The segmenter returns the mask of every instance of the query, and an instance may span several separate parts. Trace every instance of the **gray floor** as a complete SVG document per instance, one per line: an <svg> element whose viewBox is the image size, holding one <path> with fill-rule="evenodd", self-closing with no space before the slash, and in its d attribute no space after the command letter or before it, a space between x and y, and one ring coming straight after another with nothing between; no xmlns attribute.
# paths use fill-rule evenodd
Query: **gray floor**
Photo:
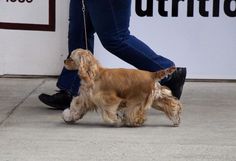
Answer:
<svg viewBox="0 0 236 161"><path fill-rule="evenodd" d="M182 101L184 105L184 109L182 117L182 123L180 127L172 127L170 122L163 113L157 111L151 110L149 114L148 120L143 127L137 128L115 128L107 126L103 123L98 113L90 113L84 117L85 118L75 125L66 125L61 118L61 111L52 110L47 108L44 104L40 103L37 97L41 92L54 93L56 79L45 78L31 79L18 79L0 78L0 161L159 161L236 161L236 83L211 83L187 82L183 94Z"/></svg>

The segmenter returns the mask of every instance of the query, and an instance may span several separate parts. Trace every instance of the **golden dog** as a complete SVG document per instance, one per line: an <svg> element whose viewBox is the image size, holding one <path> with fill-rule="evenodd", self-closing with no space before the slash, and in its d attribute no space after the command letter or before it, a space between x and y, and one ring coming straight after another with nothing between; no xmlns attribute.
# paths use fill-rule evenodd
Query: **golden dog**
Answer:
<svg viewBox="0 0 236 161"><path fill-rule="evenodd" d="M147 111L151 106L156 109L163 111L173 122L174 126L178 126L180 122L180 114L182 106L179 100L172 96L171 91L166 87L160 85L159 81L168 75L173 73L175 71L175 67L168 68L168 69L155 72L151 72L134 69L111 69L102 67L89 50L77 49L71 53L70 59L65 60L65 67L69 70L78 70L78 74L81 80L78 97L74 97L69 108L63 111L63 120L68 123L73 123L80 119L89 111L96 110L100 110L104 121L111 124L119 126L123 125L128 126L133 126L135 127L143 125L146 119L146 115Z"/></svg>

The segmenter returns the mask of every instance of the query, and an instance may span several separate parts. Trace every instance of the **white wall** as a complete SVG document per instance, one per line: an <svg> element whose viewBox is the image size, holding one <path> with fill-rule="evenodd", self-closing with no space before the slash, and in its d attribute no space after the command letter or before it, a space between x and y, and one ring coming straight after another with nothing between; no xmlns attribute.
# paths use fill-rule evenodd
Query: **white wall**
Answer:
<svg viewBox="0 0 236 161"><path fill-rule="evenodd" d="M133 2L131 22L131 33L146 43L158 53L175 61L177 66L187 66L188 70L188 78L228 79L236 79L236 65L235 61L236 57L236 18L227 16L223 11L223 0L220 5L221 7L219 17L212 17L212 1L208 2L206 8L209 12L209 17L203 17L198 14L198 4L195 4L195 8L194 17L186 17L186 2L181 2L179 8L179 17L171 17L171 1L166 1L166 8L169 12L169 17L161 17L158 13L158 3L154 0L153 17L140 17L136 15L134 8L134 0ZM0 53L1 57L0 62L0 74L20 74L43 75L57 75L60 71L67 54L68 0L61 0L56 2L56 32L34 31L30 31L10 30L0 29L0 42L1 48ZM97 38L95 44L95 54L104 66L113 67L132 67L104 50ZM10 12L6 10L2 10L2 6L0 4L0 21L2 21L1 16L5 12ZM232 1L231 7L232 11L236 6L236 1ZM35 12L41 12L40 9ZM145 3L142 7L145 8Z"/></svg>
<svg viewBox="0 0 236 161"><path fill-rule="evenodd" d="M68 15L68 5L69 5L67 0L61 0L56 2L56 32L35 31L11 30L0 29L0 40L1 48L0 53L1 57L5 57L4 63L3 67L0 66L3 74L16 74L45 75L57 75L61 69L63 65L63 61L67 54L67 37ZM39 13L44 13L40 7L34 10ZM18 5L21 10L25 9L21 4L17 3L13 5ZM32 2L37 2L48 3L47 0L40 1L35 0ZM42 17L38 22L32 21L35 23L42 23ZM33 15L32 19L33 19L38 15ZM3 12L0 10L0 14ZM30 16L30 13L26 16ZM44 18L48 18L46 15Z"/></svg>

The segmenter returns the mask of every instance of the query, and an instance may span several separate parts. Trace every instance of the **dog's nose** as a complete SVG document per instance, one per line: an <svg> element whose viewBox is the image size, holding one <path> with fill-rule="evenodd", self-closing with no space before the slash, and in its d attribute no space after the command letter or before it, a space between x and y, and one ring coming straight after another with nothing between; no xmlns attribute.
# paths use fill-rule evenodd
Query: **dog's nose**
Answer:
<svg viewBox="0 0 236 161"><path fill-rule="evenodd" d="M72 59L70 57L68 58L65 60L64 59L64 63L66 63L70 61L72 61Z"/></svg>

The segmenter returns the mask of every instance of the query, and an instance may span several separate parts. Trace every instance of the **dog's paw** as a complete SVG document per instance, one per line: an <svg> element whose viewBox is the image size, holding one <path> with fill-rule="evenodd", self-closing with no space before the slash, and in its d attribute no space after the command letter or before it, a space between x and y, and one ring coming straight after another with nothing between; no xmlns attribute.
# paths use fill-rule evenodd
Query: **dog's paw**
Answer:
<svg viewBox="0 0 236 161"><path fill-rule="evenodd" d="M180 117L179 116L175 116L175 118L173 120L172 118L173 124L174 127L179 127L180 123Z"/></svg>
<svg viewBox="0 0 236 161"><path fill-rule="evenodd" d="M64 110L62 114L62 117L65 122L69 124L74 123L73 117L71 116L70 109L68 108Z"/></svg>
<svg viewBox="0 0 236 161"><path fill-rule="evenodd" d="M176 116L171 117L172 123L173 121L173 126L175 127L179 127L181 120L179 115L174 115Z"/></svg>

